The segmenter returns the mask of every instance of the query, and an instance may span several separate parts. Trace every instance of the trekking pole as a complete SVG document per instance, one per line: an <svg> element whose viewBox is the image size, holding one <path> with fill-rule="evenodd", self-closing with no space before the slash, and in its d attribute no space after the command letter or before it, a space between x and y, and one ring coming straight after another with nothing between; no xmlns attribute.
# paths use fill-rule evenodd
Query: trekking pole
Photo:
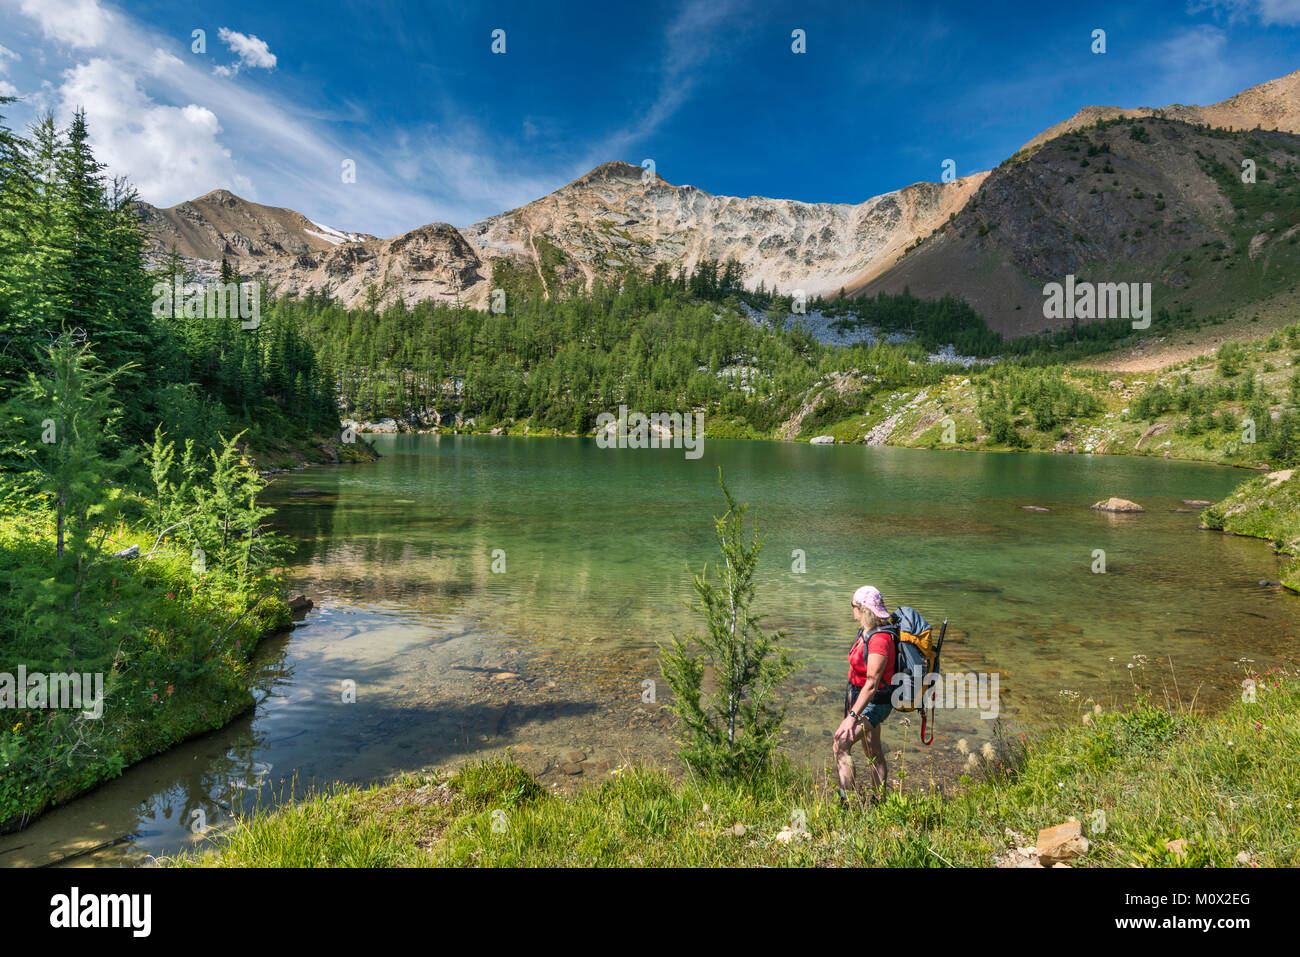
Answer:
<svg viewBox="0 0 1300 957"><path fill-rule="evenodd" d="M921 710L921 742L926 746L933 744L935 704L933 698L930 709L929 726L930 738L926 740L927 722L924 705ZM940 633L935 645L934 660L932 671L938 676L940 668L940 655L948 622L946 618L942 623Z"/></svg>

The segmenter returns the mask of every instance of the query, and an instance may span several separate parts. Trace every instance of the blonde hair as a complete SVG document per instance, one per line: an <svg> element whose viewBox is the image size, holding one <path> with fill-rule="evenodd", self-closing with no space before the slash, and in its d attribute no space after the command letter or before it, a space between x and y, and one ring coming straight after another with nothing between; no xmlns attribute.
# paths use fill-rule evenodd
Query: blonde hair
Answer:
<svg viewBox="0 0 1300 957"><path fill-rule="evenodd" d="M888 623L889 619L881 619L870 609L860 604L855 606L864 612L864 619L863 626L865 634L869 635L874 631L879 629L879 627Z"/></svg>

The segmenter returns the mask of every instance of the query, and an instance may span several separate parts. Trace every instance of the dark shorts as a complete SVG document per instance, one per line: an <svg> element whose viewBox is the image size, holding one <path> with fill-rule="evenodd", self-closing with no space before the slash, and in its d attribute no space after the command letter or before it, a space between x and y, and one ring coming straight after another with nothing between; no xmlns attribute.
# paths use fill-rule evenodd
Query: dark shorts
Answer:
<svg viewBox="0 0 1300 957"><path fill-rule="evenodd" d="M863 708L862 717L873 727L879 726L892 711L892 706L887 703L879 703L871 701ZM853 705L861 691L861 686L857 686L849 682L846 689L846 696L844 706L844 716L847 716L849 710Z"/></svg>

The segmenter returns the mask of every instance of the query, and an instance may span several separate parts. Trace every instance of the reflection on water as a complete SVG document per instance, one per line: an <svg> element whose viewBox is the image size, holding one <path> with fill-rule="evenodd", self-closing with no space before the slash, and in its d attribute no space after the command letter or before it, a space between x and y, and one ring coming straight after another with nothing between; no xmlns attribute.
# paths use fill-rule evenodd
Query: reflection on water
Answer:
<svg viewBox="0 0 1300 957"><path fill-rule="evenodd" d="M890 604L915 604L933 621L951 619L944 670L999 673L1001 717L1016 729L1061 717L1062 690L1104 702L1130 699L1134 670L1157 690L1211 704L1234 692L1243 654L1261 667L1295 659L1300 603L1258 583L1276 575L1275 559L1261 542L1198 531L1196 513L1172 511L1185 499L1218 499L1247 475L1183 463L1117 458L979 454L711 441L697 462L671 450L601 450L590 441L386 436L379 464L318 469L279 478L272 489L280 526L298 543L290 575L318 604L304 626L260 649L257 707L235 723L130 770L120 779L0 840L0 864L40 863L82 853L73 864L132 863L190 845L195 822L225 827L236 810L337 781L370 782L407 770L505 751L550 785L573 786L630 760L671 765L671 730L661 701L643 700L645 679L657 680L656 643L692 629L690 574L715 557L711 518L720 511L717 468L767 536L757 594L768 628L781 629L806 666L793 682L787 750L797 760L822 766L840 711L846 652L853 633L848 597L863 582L878 584ZM960 761L952 742L965 736L974 748L991 737L993 723L964 708L940 713L932 761L911 771L943 777ZM1087 506L1114 494L1146 505L1142 515L1097 514ZM898 749L906 727L897 715L886 724L886 745ZM1098 550L1104 551L1106 574L1093 574ZM915 723L906 746L915 762Z"/></svg>

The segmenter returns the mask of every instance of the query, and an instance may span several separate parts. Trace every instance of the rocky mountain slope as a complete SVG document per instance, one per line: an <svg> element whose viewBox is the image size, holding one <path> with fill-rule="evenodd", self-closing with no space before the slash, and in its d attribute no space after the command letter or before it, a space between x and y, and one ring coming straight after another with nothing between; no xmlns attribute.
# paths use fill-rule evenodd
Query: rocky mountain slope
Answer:
<svg viewBox="0 0 1300 957"><path fill-rule="evenodd" d="M245 274L259 273L285 293L327 288L346 305L363 304L371 288L384 299L460 301L480 307L487 301L493 261L504 259L538 274L543 285L576 283L585 286L631 267L646 270L659 263L690 269L704 257L720 262L734 257L746 267L747 284L816 296L837 294L841 287L856 288L894 263L905 247L959 210L982 182L983 173L947 184L920 183L853 205L717 196L691 186L676 186L626 163L607 163L546 197L459 230L447 223L428 224L392 239L346 234L315 224L293 211L260 206L221 190L165 211L141 203L142 216L153 238L155 259L174 246L185 257L201 261L207 274L224 255Z"/></svg>
<svg viewBox="0 0 1300 957"><path fill-rule="evenodd" d="M1044 131L1024 145L1021 152L1031 150L1065 133L1093 125L1099 120L1126 118L1160 117L1197 125L1205 125L1228 130L1272 130L1300 132L1300 70L1288 75L1257 85L1220 102L1206 106L1176 104L1161 108L1142 107L1129 109L1111 106L1087 106L1071 118Z"/></svg>
<svg viewBox="0 0 1300 957"><path fill-rule="evenodd" d="M963 210L886 273L865 286L864 293L910 291L921 298L961 295L997 330L1011 337L1070 326L1072 320L1044 316L1044 285L1065 282L1068 275L1093 283L1151 283L1152 314L1163 308L1171 315L1233 309L1292 287L1300 259L1300 192L1293 186L1300 163L1300 135L1257 131L1228 133L1162 118L1112 120L1064 134L997 168ZM1245 158L1257 164L1257 182L1246 184L1240 179Z"/></svg>
<svg viewBox="0 0 1300 957"><path fill-rule="evenodd" d="M1036 137L1000 168L945 184L919 183L851 205L718 196L689 185L675 185L626 163L608 163L545 197L463 228L437 222L389 239L343 232L313 222L297 212L250 203L222 189L167 210L140 204L157 259L172 248L193 261L199 275L213 275L223 255L245 275L259 274L284 294L327 289L344 304L431 300L486 305L494 264L502 260L535 276L548 293L660 264L690 269L702 259L736 259L745 266L747 286L829 296L909 289L920 296L963 295L1003 333L1016 336L1058 325L1042 316L1042 285L1093 270L1098 281L1152 281L1171 310L1187 305L1177 292L1204 278L1228 279L1233 252L1264 262L1248 278L1269 286L1261 270L1284 268L1291 257L1273 255L1294 240L1293 196L1282 196L1283 212L1252 208L1246 245L1239 250L1243 201L1226 183L1224 172L1249 155L1273 170L1289 170L1297 139L1280 134L1238 133L1226 140L1214 129L1300 131L1300 71L1208 106L1146 108L1090 107Z"/></svg>
<svg viewBox="0 0 1300 957"><path fill-rule="evenodd" d="M326 251L340 244L362 242L376 238L367 234L345 233L310 220L302 214L289 209L265 206L245 200L224 189L219 189L193 200L163 210L143 202L137 204L137 210L151 243L151 255L155 260L174 249L182 257L205 264L219 263L223 257L246 264L263 263Z"/></svg>

